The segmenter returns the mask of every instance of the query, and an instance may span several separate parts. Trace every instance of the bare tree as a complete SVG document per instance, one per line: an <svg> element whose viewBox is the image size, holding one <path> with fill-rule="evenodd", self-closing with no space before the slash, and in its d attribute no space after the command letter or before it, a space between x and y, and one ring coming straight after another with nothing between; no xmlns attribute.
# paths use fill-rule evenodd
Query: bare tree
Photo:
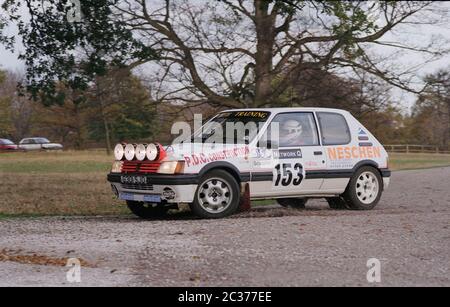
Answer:
<svg viewBox="0 0 450 307"><path fill-rule="evenodd" d="M177 0L172 1L124 0L115 5L117 17L133 30L133 34L159 53L159 62L152 64L154 87L153 93L159 101L172 101L194 103L208 103L215 106L236 107L259 107L277 105L284 94L306 73L310 70L352 72L356 75L366 72L391 85L413 91L409 85L412 70L408 69L401 71L393 67L388 67L381 57L374 57L370 48L381 45L394 49L423 52L433 59L442 55L443 50L432 46L422 47L384 39L388 34L402 25L414 25L437 22L440 17L437 4L430 1L296 1L235 0L207 1ZM131 67L141 66L145 61L130 62Z"/></svg>
<svg viewBox="0 0 450 307"><path fill-rule="evenodd" d="M0 87L0 96L6 101L5 110L12 127L11 128L11 135L15 140L19 140L27 135L31 131L33 108L33 103L27 95L21 95L18 90L18 85L24 78L23 73L7 71L4 80Z"/></svg>
<svg viewBox="0 0 450 307"><path fill-rule="evenodd" d="M423 94L420 96L415 106L413 117L417 137L421 138L422 142L438 145L446 149L450 146L450 73L448 69L446 70L441 70L434 74L428 75L426 78L427 87Z"/></svg>

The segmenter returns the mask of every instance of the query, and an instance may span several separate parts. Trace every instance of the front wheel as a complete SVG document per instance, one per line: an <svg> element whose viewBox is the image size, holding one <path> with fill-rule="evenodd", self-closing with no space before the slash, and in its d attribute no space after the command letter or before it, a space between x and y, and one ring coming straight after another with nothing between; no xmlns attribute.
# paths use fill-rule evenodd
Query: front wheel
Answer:
<svg viewBox="0 0 450 307"><path fill-rule="evenodd" d="M240 190L239 185L234 177L224 170L213 170L205 175L200 181L195 196L194 201L191 205L191 210L199 217L211 219L223 218L233 214L236 212L239 206L240 198Z"/></svg>
<svg viewBox="0 0 450 307"><path fill-rule="evenodd" d="M371 210L377 205L381 197L383 189L383 185L381 176L378 170L372 167L361 167L352 178L343 196L350 209L357 210Z"/></svg>
<svg viewBox="0 0 450 307"><path fill-rule="evenodd" d="M157 219L162 217L166 215L168 208L161 204L157 204L141 202L131 201L127 201L127 205L131 212L135 215L143 219Z"/></svg>

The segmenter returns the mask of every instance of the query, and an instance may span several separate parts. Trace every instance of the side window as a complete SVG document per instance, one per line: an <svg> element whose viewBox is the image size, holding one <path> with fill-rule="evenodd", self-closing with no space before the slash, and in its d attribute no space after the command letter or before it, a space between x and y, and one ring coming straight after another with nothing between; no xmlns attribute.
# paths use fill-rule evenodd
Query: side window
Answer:
<svg viewBox="0 0 450 307"><path fill-rule="evenodd" d="M343 145L347 144L351 142L351 137L348 125L346 119L341 114L324 112L318 112L317 114L322 134L322 141L323 145Z"/></svg>
<svg viewBox="0 0 450 307"><path fill-rule="evenodd" d="M267 130L267 139L272 146L278 145L278 147L290 147L311 146L315 146L319 145L319 140L315 121L313 113L304 112L298 113L282 113L275 116Z"/></svg>

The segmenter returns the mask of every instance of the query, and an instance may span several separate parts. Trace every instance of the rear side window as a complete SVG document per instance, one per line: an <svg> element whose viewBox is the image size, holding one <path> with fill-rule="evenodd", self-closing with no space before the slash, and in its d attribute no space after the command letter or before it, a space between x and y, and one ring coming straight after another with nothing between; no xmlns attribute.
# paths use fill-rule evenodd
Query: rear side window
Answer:
<svg viewBox="0 0 450 307"><path fill-rule="evenodd" d="M0 139L0 144L5 145L13 145L15 144L11 141L6 139Z"/></svg>
<svg viewBox="0 0 450 307"><path fill-rule="evenodd" d="M317 114L322 134L322 141L323 145L344 145L350 143L351 139L350 131L347 123L345 118L341 114L325 112L318 112Z"/></svg>

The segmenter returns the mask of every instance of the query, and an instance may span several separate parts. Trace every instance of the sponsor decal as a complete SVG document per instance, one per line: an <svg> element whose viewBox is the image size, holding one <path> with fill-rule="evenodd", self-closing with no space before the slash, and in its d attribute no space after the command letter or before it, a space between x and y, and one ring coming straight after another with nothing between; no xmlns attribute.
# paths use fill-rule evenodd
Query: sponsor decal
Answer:
<svg viewBox="0 0 450 307"><path fill-rule="evenodd" d="M231 149L210 153L207 154L203 153L197 154L193 154L189 156L184 156L187 167L200 165L205 164L212 162L226 160L232 158L243 157L249 155L250 150L248 146L243 147Z"/></svg>
<svg viewBox="0 0 450 307"><path fill-rule="evenodd" d="M163 191L163 197L167 200L171 200L175 199L176 195L176 194L172 189L167 187Z"/></svg>
<svg viewBox="0 0 450 307"><path fill-rule="evenodd" d="M253 118L266 119L269 115L271 113L266 112L254 111L240 111L242 112L237 112L232 115L235 117L248 117Z"/></svg>
<svg viewBox="0 0 450 307"><path fill-rule="evenodd" d="M134 201L135 199L134 195L129 193L120 193L119 198L121 200L123 200Z"/></svg>
<svg viewBox="0 0 450 307"><path fill-rule="evenodd" d="M322 163L320 163L316 161L305 161L304 164L305 169L307 170L324 169L326 168L326 165Z"/></svg>
<svg viewBox="0 0 450 307"><path fill-rule="evenodd" d="M359 146L362 147L372 147L373 145L374 144L369 142L365 142L363 143L359 143Z"/></svg>
<svg viewBox="0 0 450 307"><path fill-rule="evenodd" d="M367 136L359 136L358 139L360 141L369 141L369 137Z"/></svg>
<svg viewBox="0 0 450 307"><path fill-rule="evenodd" d="M370 159L377 158L381 158L381 147L370 147L348 146L343 146L341 147L332 147L327 149L328 158L331 160L341 160L348 159L346 160L355 159L361 159L365 158Z"/></svg>
<svg viewBox="0 0 450 307"><path fill-rule="evenodd" d="M256 148L255 151L255 155L254 153L255 158L262 159L270 159L272 156L272 151L266 148Z"/></svg>
<svg viewBox="0 0 450 307"><path fill-rule="evenodd" d="M365 132L366 131L361 128L359 128L359 130L358 134L361 135L367 135L367 133Z"/></svg>
<svg viewBox="0 0 450 307"><path fill-rule="evenodd" d="M286 149L288 150L284 150L274 151L274 158L279 159L287 159L302 158L302 153L301 149Z"/></svg>
<svg viewBox="0 0 450 307"><path fill-rule="evenodd" d="M143 201L145 202L156 203L161 203L161 196L159 195L144 195L143 197ZM136 197L135 198L136 200Z"/></svg>

